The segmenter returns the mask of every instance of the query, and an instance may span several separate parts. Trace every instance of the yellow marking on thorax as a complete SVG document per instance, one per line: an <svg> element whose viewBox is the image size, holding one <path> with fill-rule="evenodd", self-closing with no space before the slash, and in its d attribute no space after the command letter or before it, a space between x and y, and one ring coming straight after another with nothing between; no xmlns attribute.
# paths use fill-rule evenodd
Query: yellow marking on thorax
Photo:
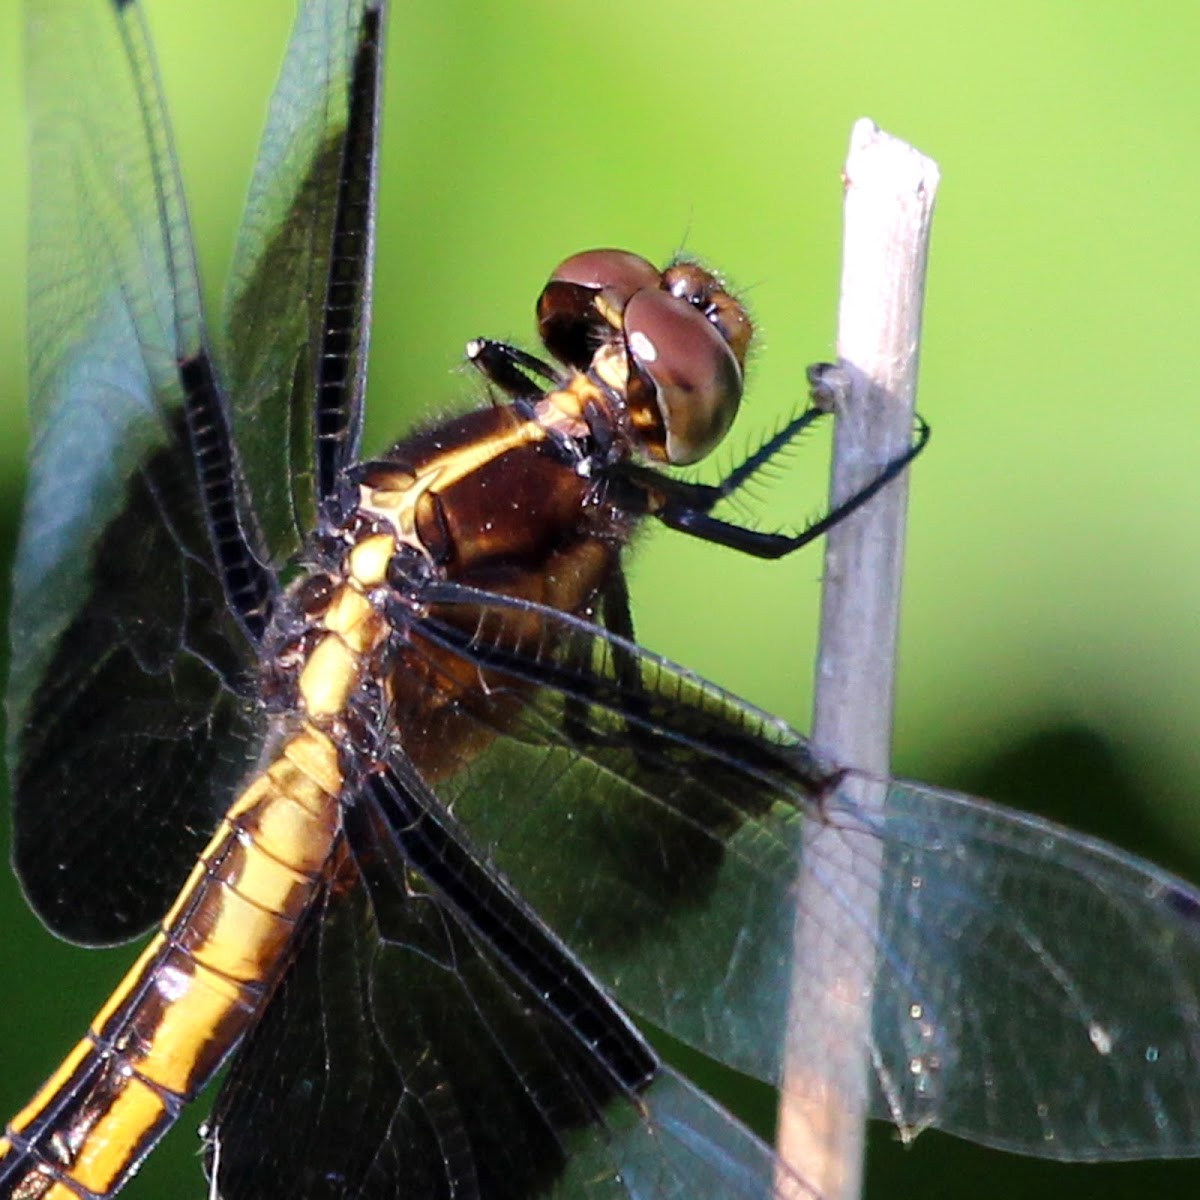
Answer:
<svg viewBox="0 0 1200 1200"><path fill-rule="evenodd" d="M388 483L360 487L360 507L388 521L395 528L397 541L426 551L416 535L417 510L421 499L425 494L447 490L511 450L544 439L546 431L537 421L521 421L509 429L447 451L425 464L415 476L398 471L388 477Z"/></svg>
<svg viewBox="0 0 1200 1200"><path fill-rule="evenodd" d="M353 675L349 668L357 665L357 655L340 639L327 636L315 647L300 677L299 692L309 715L316 718L335 716L343 712L354 685Z"/></svg>
<svg viewBox="0 0 1200 1200"><path fill-rule="evenodd" d="M426 552L416 533L417 510L422 496L447 491L476 472L488 466L508 452L544 441L555 430L574 438L588 433L584 414L589 405L604 400L596 383L586 375L576 372L566 387L549 392L535 403L533 419L515 421L511 427L470 443L457 445L425 463L415 475L399 470L388 476L385 484L376 479L373 485L360 487L360 508L390 523L398 541Z"/></svg>

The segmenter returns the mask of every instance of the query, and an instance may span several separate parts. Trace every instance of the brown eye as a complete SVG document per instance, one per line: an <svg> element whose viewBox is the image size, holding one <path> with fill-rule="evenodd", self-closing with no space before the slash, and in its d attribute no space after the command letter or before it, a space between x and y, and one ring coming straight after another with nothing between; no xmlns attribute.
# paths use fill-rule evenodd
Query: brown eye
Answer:
<svg viewBox="0 0 1200 1200"><path fill-rule="evenodd" d="M715 326L697 308L662 290L641 290L630 299L625 310L625 340L631 357L638 368L653 383L661 430L656 446L653 435L647 439L647 452L675 465L687 465L707 455L726 434L736 414L742 391L742 371L733 351Z"/></svg>
<svg viewBox="0 0 1200 1200"><path fill-rule="evenodd" d="M637 291L647 287L659 287L661 274L657 267L641 256L629 252L612 249L602 249L578 253L563 261L551 275L551 280L577 284L595 291L604 290L616 296L623 294L626 301Z"/></svg>
<svg viewBox="0 0 1200 1200"><path fill-rule="evenodd" d="M731 348L739 364L744 367L746 351L753 334L753 325L743 305L728 292L720 279L696 263L681 261L671 264L663 273L661 286L667 291L685 301L703 313L708 321L714 325Z"/></svg>
<svg viewBox="0 0 1200 1200"><path fill-rule="evenodd" d="M566 259L555 271L542 293L537 306L539 333L545 346L556 359L582 370L586 369L599 345L621 328L621 316L629 299L639 290L659 287L661 276L657 268L640 256L624 251L606 249L583 252Z"/></svg>

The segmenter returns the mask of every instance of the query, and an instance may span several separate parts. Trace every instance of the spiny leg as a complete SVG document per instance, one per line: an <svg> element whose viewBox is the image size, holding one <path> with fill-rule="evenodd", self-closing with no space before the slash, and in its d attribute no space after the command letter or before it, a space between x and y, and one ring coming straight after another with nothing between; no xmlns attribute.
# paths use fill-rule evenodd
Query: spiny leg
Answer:
<svg viewBox="0 0 1200 1200"><path fill-rule="evenodd" d="M669 527L703 540L765 559L781 558L816 540L869 501L904 470L926 446L932 430L920 415L916 419L916 438L907 450L886 464L871 481L796 534L764 532L712 517L712 509L721 501L729 497L818 420L832 412L831 393L825 382L828 364L818 364L808 370L814 403L784 426L714 486L672 479L651 468L631 467L626 477L642 495L643 509Z"/></svg>

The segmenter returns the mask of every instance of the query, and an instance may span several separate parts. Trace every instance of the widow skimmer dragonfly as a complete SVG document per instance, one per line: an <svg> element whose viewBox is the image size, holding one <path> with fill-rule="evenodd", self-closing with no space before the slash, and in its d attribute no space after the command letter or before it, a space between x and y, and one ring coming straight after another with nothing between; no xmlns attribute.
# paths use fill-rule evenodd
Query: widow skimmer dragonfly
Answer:
<svg viewBox="0 0 1200 1200"><path fill-rule="evenodd" d="M410 437L382 459L356 464L368 338L382 2L305 0L284 67L243 227L218 364L205 331L182 196L140 7L134 0L33 0L29 9L34 171L30 361L34 450L14 595L9 707L16 867L33 907L57 934L95 945L161 929L79 1046L0 1142L0 1196L112 1195L191 1095L232 1055L205 1140L214 1196L807 1196L802 1163L787 1166L656 1058L618 1003L723 1062L769 1082L780 1081L796 880L802 869L845 898L823 846L883 855L872 1039L877 1116L1058 1158L1186 1155L1200 1151L1200 1119L1191 1084L1200 1058L1200 893L1149 865L1053 825L920 784L893 782L882 813L860 811L802 735L632 642L619 554L637 518L649 515L733 547L774 553L794 546L715 521L708 508L725 493L676 483L650 464L696 458L721 436L735 406L748 324L710 276L610 253L567 260L542 298L541 327L558 368L494 342L473 343L472 356L508 401ZM670 366L710 405L697 424L678 425Z"/></svg>

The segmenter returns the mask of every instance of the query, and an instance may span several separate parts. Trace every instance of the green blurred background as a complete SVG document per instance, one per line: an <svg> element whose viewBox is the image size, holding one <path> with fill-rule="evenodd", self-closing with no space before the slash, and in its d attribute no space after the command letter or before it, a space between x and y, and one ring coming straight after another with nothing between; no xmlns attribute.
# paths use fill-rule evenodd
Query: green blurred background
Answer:
<svg viewBox="0 0 1200 1200"><path fill-rule="evenodd" d="M459 366L464 340L483 333L529 340L532 304L546 272L567 252L612 243L661 259L682 247L723 268L746 292L763 334L728 460L802 404L804 364L832 355L840 236L840 169L852 121L865 114L939 160L943 176L932 254L919 401L935 439L913 476L896 733L897 770L1048 813L1103 834L1199 880L1200 545L1194 532L1200 503L1200 232L1200 5L1165 1L1139 13L1125 3L964 5L956 0L716 3L424 0L395 6L391 20L369 437L376 449L418 415L447 409L473 393ZM638 552L631 576L641 640L805 727L821 553L766 565L653 531ZM291 0L148 2L209 291L218 298L266 104L291 21ZM129 956L75 952L40 931L7 874L0 881L0 1110L14 1109L79 1034ZM1198 1193L1196 1165L1066 1168L969 1150L931 1133L906 1152L882 1129L871 1147L869 1197L1125 1197ZM19 5L0 0L0 531L7 556L19 504L23 451L24 173ZM762 524L794 524L818 509L825 478L824 441L813 439L763 499ZM201 1196L192 1117L169 1149L154 1156L130 1196ZM753 1120L769 1115L769 1097L733 1092Z"/></svg>

